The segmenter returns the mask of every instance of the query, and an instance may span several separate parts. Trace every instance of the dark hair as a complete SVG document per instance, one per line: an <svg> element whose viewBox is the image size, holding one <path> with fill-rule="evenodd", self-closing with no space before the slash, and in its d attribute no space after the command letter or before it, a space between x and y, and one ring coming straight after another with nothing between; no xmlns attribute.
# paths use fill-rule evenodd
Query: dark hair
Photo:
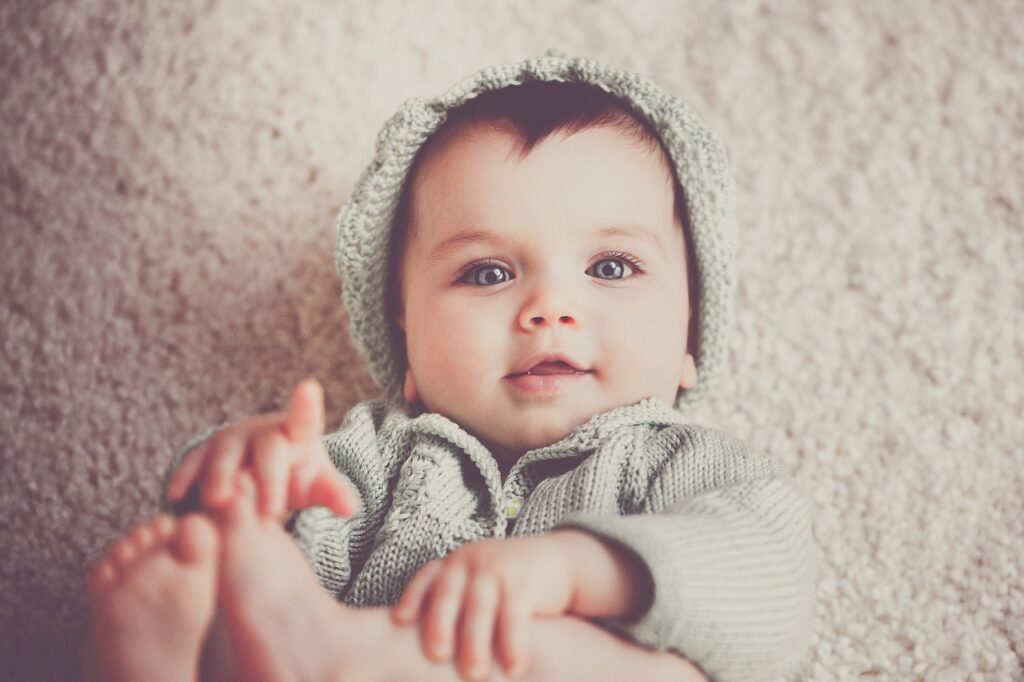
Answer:
<svg viewBox="0 0 1024 682"><path fill-rule="evenodd" d="M508 133L518 141L519 160L525 159L535 146L554 133L564 131L567 136L593 127L608 126L624 132L653 153L658 153L663 166L672 175L674 195L674 212L684 235L691 319L688 324L688 349L696 357L699 341L697 320L699 293L691 231L687 217L685 196L670 156L659 135L647 119L624 100L592 84L580 82L532 81L522 84L484 92L448 112L446 119L418 150L404 181L392 227L387 298L388 319L395 335L396 348L404 348L404 335L394 322L396 313L402 305L399 275L405 249L413 233L411 203L415 176L424 161L466 127L481 126Z"/></svg>

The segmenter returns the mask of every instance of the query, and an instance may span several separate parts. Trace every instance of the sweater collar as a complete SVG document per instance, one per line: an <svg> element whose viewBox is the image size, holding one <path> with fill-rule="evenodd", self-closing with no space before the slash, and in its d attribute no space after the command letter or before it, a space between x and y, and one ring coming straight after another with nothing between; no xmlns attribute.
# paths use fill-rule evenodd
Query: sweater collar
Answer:
<svg viewBox="0 0 1024 682"><path fill-rule="evenodd" d="M588 455L607 437L618 429L642 424L656 426L685 423L682 414L656 397L649 397L631 404L623 405L595 415L555 443L524 453L512 468L512 477L529 462ZM506 523L502 510L505 494L498 465L492 454L479 440L449 418L439 413L425 413L408 420L406 434L411 440L417 433L443 439L465 454L481 473L486 490L488 514L495 537L504 537Z"/></svg>

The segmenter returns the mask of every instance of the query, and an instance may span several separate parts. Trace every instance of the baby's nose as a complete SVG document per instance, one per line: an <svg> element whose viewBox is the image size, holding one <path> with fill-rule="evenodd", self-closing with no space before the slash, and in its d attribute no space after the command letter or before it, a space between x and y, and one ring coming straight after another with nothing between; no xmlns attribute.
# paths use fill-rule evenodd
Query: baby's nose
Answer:
<svg viewBox="0 0 1024 682"><path fill-rule="evenodd" d="M565 297L548 288L548 289L535 295L523 308L520 314L520 326L526 330L549 326L570 326L575 327L579 325L578 315Z"/></svg>
<svg viewBox="0 0 1024 682"><path fill-rule="evenodd" d="M542 326L546 326L548 324L546 316L536 315L537 316L530 317L525 327L530 328ZM574 326L576 323L575 318L571 315L560 315L557 319L559 324Z"/></svg>

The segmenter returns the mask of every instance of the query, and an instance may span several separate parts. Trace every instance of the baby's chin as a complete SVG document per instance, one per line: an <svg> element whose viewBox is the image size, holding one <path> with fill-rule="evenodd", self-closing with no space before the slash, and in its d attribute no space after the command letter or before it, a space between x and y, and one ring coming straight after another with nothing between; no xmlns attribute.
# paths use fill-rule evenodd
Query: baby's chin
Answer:
<svg viewBox="0 0 1024 682"><path fill-rule="evenodd" d="M548 447L570 436L576 428L588 420L590 415L568 420L546 419L535 415L522 417L516 423L503 425L500 429L490 430L478 438L490 451L500 458L513 457L517 459L528 452Z"/></svg>
<svg viewBox="0 0 1024 682"><path fill-rule="evenodd" d="M522 410L503 408L496 413L485 411L474 418L464 415L450 414L443 410L433 409L424 402L413 403L410 408L413 417L424 412L435 412L445 415L477 439L500 462L514 462L528 452L543 449L570 437L574 431L597 415L633 401L623 400L611 404L585 405L577 401L571 401L572 408L565 404L534 405Z"/></svg>

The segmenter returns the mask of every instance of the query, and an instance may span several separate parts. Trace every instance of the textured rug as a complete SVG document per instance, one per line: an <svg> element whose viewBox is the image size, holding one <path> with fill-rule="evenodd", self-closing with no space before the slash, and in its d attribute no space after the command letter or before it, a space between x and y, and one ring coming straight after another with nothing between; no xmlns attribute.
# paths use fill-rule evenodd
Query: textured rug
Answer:
<svg viewBox="0 0 1024 682"><path fill-rule="evenodd" d="M314 374L326 388L329 427L358 401L381 396L349 341L332 258L334 218L371 156L378 127L406 98L437 94L484 65L522 60L552 46L643 73L691 104L727 144L739 190L739 285L730 379L704 408L699 420L735 433L788 466L812 494L821 565L816 635L799 680L1024 680L1024 318L1024 5L1017 0L978 2L547 2L255 2L239 0L15 2L0 3L0 546L0 654L5 680L74 679L87 615L82 578L107 542L157 510L161 473L174 448L208 424L283 406L296 379Z"/></svg>

